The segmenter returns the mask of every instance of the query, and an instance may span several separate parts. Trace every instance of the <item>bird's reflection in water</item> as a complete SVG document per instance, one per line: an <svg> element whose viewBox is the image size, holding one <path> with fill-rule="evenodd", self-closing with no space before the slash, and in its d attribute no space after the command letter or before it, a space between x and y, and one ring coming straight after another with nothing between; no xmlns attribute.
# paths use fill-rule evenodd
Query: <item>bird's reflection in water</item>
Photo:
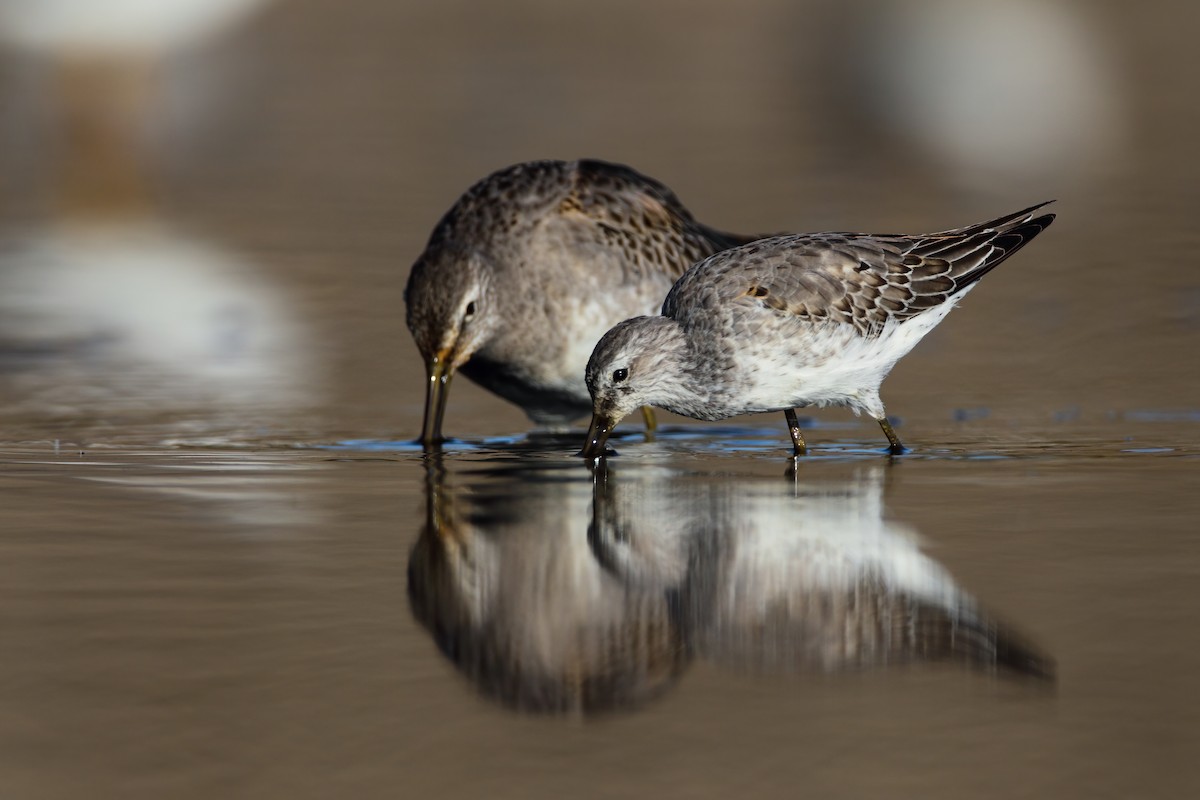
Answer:
<svg viewBox="0 0 1200 800"><path fill-rule="evenodd" d="M426 524L408 562L409 595L413 610L448 658L486 695L521 711L586 714L636 707L667 690L696 658L745 671L829 672L918 661L949 661L1019 676L1052 679L1053 662L985 614L940 565L922 553L912 531L883 517L881 466L837 482L808 485L725 475L687 474L645 465L598 466L588 482L579 467L513 466L449 475L436 455L429 457Z"/></svg>
<svg viewBox="0 0 1200 800"><path fill-rule="evenodd" d="M504 479L456 489L447 482L440 465L430 466L426 523L409 561L409 594L415 614L432 633L440 648L485 694L523 710L568 713L637 706L663 691L681 674L690 656L680 630L658 584L636 585L603 568L590 549L587 532L591 487L578 479L578 464L570 472L529 470L501 473Z"/></svg>

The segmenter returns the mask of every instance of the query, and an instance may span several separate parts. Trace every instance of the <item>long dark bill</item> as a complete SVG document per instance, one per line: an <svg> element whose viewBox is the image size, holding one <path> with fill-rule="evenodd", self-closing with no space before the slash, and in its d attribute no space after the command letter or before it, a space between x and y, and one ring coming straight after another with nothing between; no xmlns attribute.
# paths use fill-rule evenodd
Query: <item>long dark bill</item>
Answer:
<svg viewBox="0 0 1200 800"><path fill-rule="evenodd" d="M453 376L453 369L447 369L447 360L436 359L427 364L428 381L422 433L419 442L425 446L440 444L446 441L441 432L450 383Z"/></svg>
<svg viewBox="0 0 1200 800"><path fill-rule="evenodd" d="M606 441L615 423L598 414L594 414L589 429L584 447L577 455L587 458L596 458L604 455Z"/></svg>

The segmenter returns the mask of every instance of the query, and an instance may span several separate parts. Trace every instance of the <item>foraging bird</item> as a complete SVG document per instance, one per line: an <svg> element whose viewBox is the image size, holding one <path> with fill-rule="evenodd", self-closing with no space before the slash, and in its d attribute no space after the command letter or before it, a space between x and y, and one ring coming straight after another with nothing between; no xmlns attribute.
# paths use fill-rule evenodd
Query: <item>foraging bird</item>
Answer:
<svg viewBox="0 0 1200 800"><path fill-rule="evenodd" d="M794 411L795 407L841 405L876 419L889 440L891 454L903 453L903 447L887 419L878 388L893 366L936 326L978 280L1045 229L1055 219L1053 214L1034 215L1046 203L970 227L926 235L886 235L843 233L805 234L768 238L719 253L690 268L669 291L659 316L641 316L619 323L599 340L587 366L586 381L593 400L593 420L581 456L598 457L613 426L634 408L647 404L700 420L717 420L744 413L784 411L797 457L807 451Z"/></svg>
<svg viewBox="0 0 1200 800"><path fill-rule="evenodd" d="M718 251L753 239L720 232L698 223L667 187L625 166L593 160L526 162L496 172L471 187L442 218L412 269L405 292L408 325L427 368L427 392L421 442L428 445L443 441L442 424L450 381L457 370L490 391L521 407L536 425L561 426L590 412L592 403L582 374L596 340L616 323L633 315L654 313L672 284L688 266ZM645 409L648 428L654 417Z"/></svg>

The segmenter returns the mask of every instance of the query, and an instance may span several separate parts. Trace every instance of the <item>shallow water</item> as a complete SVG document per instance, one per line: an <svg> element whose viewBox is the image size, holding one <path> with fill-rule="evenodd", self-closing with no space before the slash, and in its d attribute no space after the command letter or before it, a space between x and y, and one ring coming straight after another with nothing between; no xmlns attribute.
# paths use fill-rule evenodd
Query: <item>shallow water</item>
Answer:
<svg viewBox="0 0 1200 800"><path fill-rule="evenodd" d="M179 796L423 792L470 797L505 784L511 794L663 792L707 796L802 785L821 794L856 796L899 785L914 794L1137 796L1149 785L1171 797L1194 789L1192 684L1200 656L1190 634L1200 553L1196 527L1200 449L1165 445L1166 432L1133 428L1136 447L1104 438L975 448L949 438L893 460L863 442L840 440L789 472L778 429L727 429L706 441L692 428L647 444L629 436L603 475L570 457L562 443L464 443L436 458L389 445L254 451L9 448L3 456L4 531L3 773L12 796L79 796L96 790ZM922 618L905 596L950 609L962 642L976 613L1039 657L997 667L991 648L954 653L910 646L902 631ZM851 594L875 616L861 625L836 612ZM873 604L853 582L890 584L893 601Z"/></svg>
<svg viewBox="0 0 1200 800"><path fill-rule="evenodd" d="M0 797L658 796L1189 797L1199 790L1196 611L1200 569L1200 284L1196 277L1196 73L1185 9L1166 20L1116 4L1070 5L1114 74L1099 93L1119 120L1106 132L1084 114L1035 169L998 159L968 166L890 126L843 54L877 52L854 37L857 4L701 3L684 16L665 6L507 4L504 13L452 2L419 8L373 0L292 0L272 7L225 40L173 59L159 78L169 98L147 131L148 206L81 212L58 196L66 173L44 62L10 49L0 53L0 157L0 525ZM811 454L792 466L782 414L707 425L665 416L652 442L633 419L618 428L602 468L574 458L584 434L531 433L520 412L460 379L452 387L446 432L456 438L434 455L419 449L422 369L403 322L402 284L432 225L461 191L488 171L522 159L587 155L627 162L671 185L703 221L731 230L925 230L958 225L1057 196L1055 226L992 275L894 370L882 392L909 454L889 458L878 426L833 409L804 418ZM1044 118L1010 96L1009 134Z"/></svg>

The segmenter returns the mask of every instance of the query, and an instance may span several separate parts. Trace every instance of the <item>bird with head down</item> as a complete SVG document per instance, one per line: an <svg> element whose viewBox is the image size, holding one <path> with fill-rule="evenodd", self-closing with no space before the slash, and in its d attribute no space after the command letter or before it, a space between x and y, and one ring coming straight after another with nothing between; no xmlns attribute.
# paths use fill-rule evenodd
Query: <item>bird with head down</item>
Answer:
<svg viewBox="0 0 1200 800"><path fill-rule="evenodd" d="M720 252L689 268L668 293L659 315L630 318L615 326L599 340L587 365L586 381L594 402L593 419L581 456L595 458L605 454L605 442L614 425L637 407L653 406L696 419L718 420L741 414L784 411L796 457L807 451L794 408L839 405L875 418L888 438L891 455L905 452L886 415L878 389L896 362L929 333L981 278L1046 229L1054 219L1041 204L969 227L924 235L817 233L767 238Z"/></svg>
<svg viewBox="0 0 1200 800"><path fill-rule="evenodd" d="M521 163L493 173L470 188L441 219L411 271L405 292L408 325L426 367L426 401L420 441L427 446L444 441L443 424L451 378L459 371L484 388L521 407L538 427L559 428L590 413L592 406L583 371L596 342L604 332L625 318L655 312L673 283L688 266L716 252L754 239L718 231L697 222L668 187L625 166L595 160L547 161ZM653 427L653 416L645 409L647 425Z"/></svg>

